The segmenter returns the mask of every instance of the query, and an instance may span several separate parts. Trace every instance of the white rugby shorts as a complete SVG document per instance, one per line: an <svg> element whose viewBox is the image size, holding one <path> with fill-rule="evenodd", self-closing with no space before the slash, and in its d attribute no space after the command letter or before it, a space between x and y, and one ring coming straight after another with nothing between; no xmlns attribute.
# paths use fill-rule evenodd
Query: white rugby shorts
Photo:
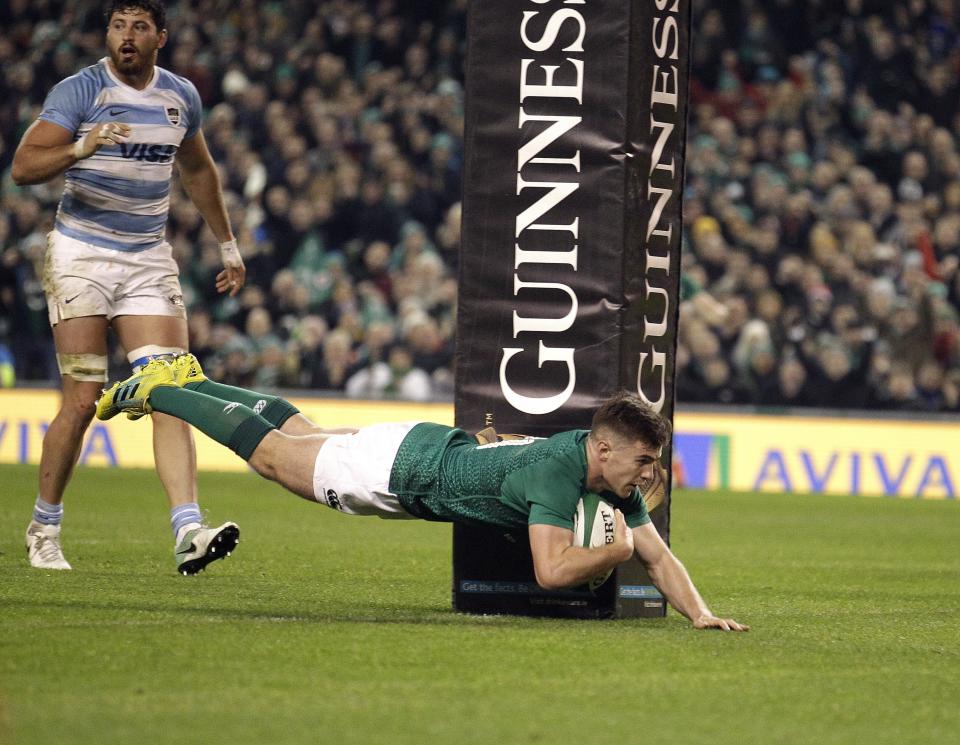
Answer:
<svg viewBox="0 0 960 745"><path fill-rule="evenodd" d="M167 241L153 248L135 252L125 252L101 247L69 237L55 230L49 233L44 263L43 281L51 327L68 318L102 315L110 319L120 315L153 315L186 317L177 264L172 257L172 248Z"/></svg>
<svg viewBox="0 0 960 745"><path fill-rule="evenodd" d="M320 503L348 514L361 515L375 515L382 518L413 518L401 506L397 497L389 491L390 472L401 442L418 422L378 424L362 428L357 433L330 435L321 447L316 458L313 481L315 499Z"/></svg>

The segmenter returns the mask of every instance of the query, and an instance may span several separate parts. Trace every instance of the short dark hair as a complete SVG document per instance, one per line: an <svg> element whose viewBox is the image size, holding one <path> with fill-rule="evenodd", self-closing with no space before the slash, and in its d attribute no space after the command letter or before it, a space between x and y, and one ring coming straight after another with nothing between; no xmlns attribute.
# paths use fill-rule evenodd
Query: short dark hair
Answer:
<svg viewBox="0 0 960 745"><path fill-rule="evenodd" d="M165 7L160 0L112 0L106 5L104 16L106 25L109 26L111 20L114 13L130 10L138 9L146 12L150 14L156 26L158 32L166 29L166 12Z"/></svg>
<svg viewBox="0 0 960 745"><path fill-rule="evenodd" d="M667 445L671 436L671 423L636 394L629 391L621 391L608 398L594 414L591 427L593 433L606 428L621 436L630 440L640 440L650 447L659 448Z"/></svg>

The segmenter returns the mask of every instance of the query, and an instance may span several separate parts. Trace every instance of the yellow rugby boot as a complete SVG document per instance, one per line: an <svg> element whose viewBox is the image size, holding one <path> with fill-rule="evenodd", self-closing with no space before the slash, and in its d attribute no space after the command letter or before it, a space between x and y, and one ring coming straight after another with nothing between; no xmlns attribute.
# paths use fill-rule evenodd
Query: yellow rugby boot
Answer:
<svg viewBox="0 0 960 745"><path fill-rule="evenodd" d="M195 356L191 353L184 353L176 357L171 363L175 382L182 387L190 383L199 383L207 380L199 362Z"/></svg>
<svg viewBox="0 0 960 745"><path fill-rule="evenodd" d="M168 362L162 359L154 359L149 362L139 371L124 381L116 383L110 388L104 391L97 403L96 415L99 420L107 420L122 412L127 412L130 418L138 418L153 411L147 399L149 395L156 387L179 387L174 379L172 367Z"/></svg>

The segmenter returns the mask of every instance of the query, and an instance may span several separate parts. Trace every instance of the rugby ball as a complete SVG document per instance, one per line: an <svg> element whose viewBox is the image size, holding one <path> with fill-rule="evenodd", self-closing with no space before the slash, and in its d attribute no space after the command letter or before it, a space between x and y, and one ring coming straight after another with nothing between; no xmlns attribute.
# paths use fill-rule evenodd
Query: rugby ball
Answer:
<svg viewBox="0 0 960 745"><path fill-rule="evenodd" d="M587 493L578 501L574 518L574 545L587 548L597 548L614 542L615 528L615 515L613 506L603 500L597 494ZM588 589L595 591L606 582L612 573L612 569L604 573L596 576L587 582Z"/></svg>

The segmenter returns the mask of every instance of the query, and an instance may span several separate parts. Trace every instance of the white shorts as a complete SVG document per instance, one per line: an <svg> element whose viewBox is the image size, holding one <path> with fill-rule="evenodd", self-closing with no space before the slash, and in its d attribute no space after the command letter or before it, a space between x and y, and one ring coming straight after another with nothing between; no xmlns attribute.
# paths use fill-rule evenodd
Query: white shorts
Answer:
<svg viewBox="0 0 960 745"><path fill-rule="evenodd" d="M319 450L315 464L313 483L315 498L318 502L348 514L363 515L376 515L382 518L413 518L401 506L397 497L389 491L390 472L401 442L418 422L378 424L366 427L353 434L331 435Z"/></svg>
<svg viewBox="0 0 960 745"><path fill-rule="evenodd" d="M154 315L186 317L177 264L172 257L172 248L167 241L153 248L135 252L125 252L104 248L72 238L54 230L48 236L43 275L43 281L51 327L68 318L103 315L110 319L120 315Z"/></svg>

